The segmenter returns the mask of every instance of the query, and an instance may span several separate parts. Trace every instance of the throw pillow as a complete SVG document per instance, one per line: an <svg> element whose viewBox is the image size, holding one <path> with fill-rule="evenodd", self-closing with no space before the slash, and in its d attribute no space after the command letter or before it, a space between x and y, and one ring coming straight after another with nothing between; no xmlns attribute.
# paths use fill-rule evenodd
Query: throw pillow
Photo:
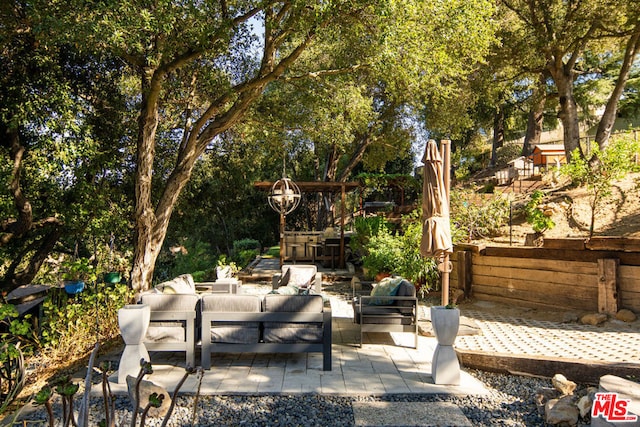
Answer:
<svg viewBox="0 0 640 427"><path fill-rule="evenodd" d="M374 287L371 292L370 296L396 296L397 291L399 286L403 279L402 277L387 277L382 280L376 285ZM392 299L379 298L375 298L368 301L373 305L388 305L393 303Z"/></svg>
<svg viewBox="0 0 640 427"><path fill-rule="evenodd" d="M301 288L306 288L310 287L315 276L313 269L309 268L301 268L289 267L288 272L291 272L291 277L290 282L297 286Z"/></svg>
<svg viewBox="0 0 640 427"><path fill-rule="evenodd" d="M285 273L281 277L279 283L278 282L279 287L283 287L288 285L291 277L291 273L290 269L287 269Z"/></svg>
<svg viewBox="0 0 640 427"><path fill-rule="evenodd" d="M299 288L293 285L289 285L285 286L281 286L274 290L269 292L270 294L291 295L298 295L299 293Z"/></svg>

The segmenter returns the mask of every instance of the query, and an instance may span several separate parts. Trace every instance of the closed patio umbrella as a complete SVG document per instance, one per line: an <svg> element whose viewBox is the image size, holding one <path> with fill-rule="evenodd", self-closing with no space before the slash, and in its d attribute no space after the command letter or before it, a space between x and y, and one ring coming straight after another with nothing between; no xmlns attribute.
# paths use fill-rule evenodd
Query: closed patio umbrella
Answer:
<svg viewBox="0 0 640 427"><path fill-rule="evenodd" d="M442 299L443 305L448 305L449 271L449 254L453 252L453 248L449 218L448 174L445 176L442 157L434 140L428 140L423 159L424 166L423 179L423 196L422 200L423 218L423 232L421 240L420 250L423 257L437 257L442 275ZM449 141L442 141L443 151L448 171L449 147Z"/></svg>

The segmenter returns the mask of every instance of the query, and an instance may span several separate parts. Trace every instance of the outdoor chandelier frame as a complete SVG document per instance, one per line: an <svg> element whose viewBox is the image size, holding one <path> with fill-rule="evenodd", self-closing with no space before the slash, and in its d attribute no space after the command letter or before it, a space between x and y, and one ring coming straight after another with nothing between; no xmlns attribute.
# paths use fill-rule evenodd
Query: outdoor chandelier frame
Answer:
<svg viewBox="0 0 640 427"><path fill-rule="evenodd" d="M301 193L299 188L290 178L283 177L277 181L272 185L268 200L269 204L273 210L284 216L294 211L299 205L301 198Z"/></svg>

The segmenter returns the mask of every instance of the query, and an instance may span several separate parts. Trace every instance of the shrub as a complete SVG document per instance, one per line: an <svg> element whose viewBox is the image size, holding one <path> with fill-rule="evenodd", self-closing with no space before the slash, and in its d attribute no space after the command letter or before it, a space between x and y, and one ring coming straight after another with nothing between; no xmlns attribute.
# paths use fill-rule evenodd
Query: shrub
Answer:
<svg viewBox="0 0 640 427"><path fill-rule="evenodd" d="M466 241L470 241L478 238L494 236L498 234L502 226L507 223L509 216L509 200L499 195L488 195L479 197L470 191L455 190L451 192L451 209L452 237L455 242Z"/></svg>
<svg viewBox="0 0 640 427"><path fill-rule="evenodd" d="M640 149L640 144L631 137L626 135L613 139L607 148L602 152L596 144L593 148L591 161L582 158L577 150L573 153L571 162L561 168L561 172L570 178L575 185L585 185L590 194L591 200L591 214L589 232L589 238L593 235L597 210L601 208L603 201L610 196L613 180L623 178L629 171L636 171L639 167L633 162L633 158Z"/></svg>
<svg viewBox="0 0 640 427"><path fill-rule="evenodd" d="M237 240L233 242L233 252L236 253L247 250L254 250L259 252L261 247L259 241L254 239L243 239L241 240Z"/></svg>
<svg viewBox="0 0 640 427"><path fill-rule="evenodd" d="M401 249L399 243L391 233L386 228L370 238L366 246L366 255L362 256L363 268L367 269L369 277L374 277L380 273L396 273L397 266L402 255Z"/></svg>
<svg viewBox="0 0 640 427"><path fill-rule="evenodd" d="M368 274L372 277L381 272L386 272L401 276L419 286L422 295L432 289L437 289L439 276L435 261L431 258L423 258L420 253L420 245L422 234L422 223L420 219L420 211L416 210L410 214L402 217L402 232L393 233L386 227L380 227L369 239L365 247L366 253L363 257L363 268L369 269Z"/></svg>
<svg viewBox="0 0 640 427"><path fill-rule="evenodd" d="M531 224L534 232L537 233L543 233L547 230L552 229L555 225L554 221L550 217L545 215L543 211L539 206L544 198L544 192L537 190L531 194L529 202L524 206L527 223Z"/></svg>
<svg viewBox="0 0 640 427"><path fill-rule="evenodd" d="M42 351L55 360L72 360L85 355L93 346L97 342L106 342L118 336L119 332L117 316L117 310L130 301L132 296L132 291L125 285L118 284L114 285L100 283L93 286L87 286L83 292L76 297L70 299L62 289L52 289L43 303L43 319L41 323L40 339Z"/></svg>
<svg viewBox="0 0 640 427"><path fill-rule="evenodd" d="M354 234L350 240L350 246L352 250L356 255L356 257L366 255L367 251L367 246L371 237L376 235L379 233L389 229L388 223L384 217L375 215L377 216L359 217L354 218Z"/></svg>

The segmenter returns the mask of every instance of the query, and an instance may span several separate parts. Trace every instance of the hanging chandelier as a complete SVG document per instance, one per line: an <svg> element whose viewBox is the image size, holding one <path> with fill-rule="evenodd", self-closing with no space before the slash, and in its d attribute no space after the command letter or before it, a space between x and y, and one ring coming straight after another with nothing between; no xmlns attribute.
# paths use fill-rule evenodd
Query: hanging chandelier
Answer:
<svg viewBox="0 0 640 427"><path fill-rule="evenodd" d="M286 215L295 210L300 203L301 195L299 187L289 178L283 177L277 181L272 185L270 193L268 197L269 204L274 210L282 215Z"/></svg>

